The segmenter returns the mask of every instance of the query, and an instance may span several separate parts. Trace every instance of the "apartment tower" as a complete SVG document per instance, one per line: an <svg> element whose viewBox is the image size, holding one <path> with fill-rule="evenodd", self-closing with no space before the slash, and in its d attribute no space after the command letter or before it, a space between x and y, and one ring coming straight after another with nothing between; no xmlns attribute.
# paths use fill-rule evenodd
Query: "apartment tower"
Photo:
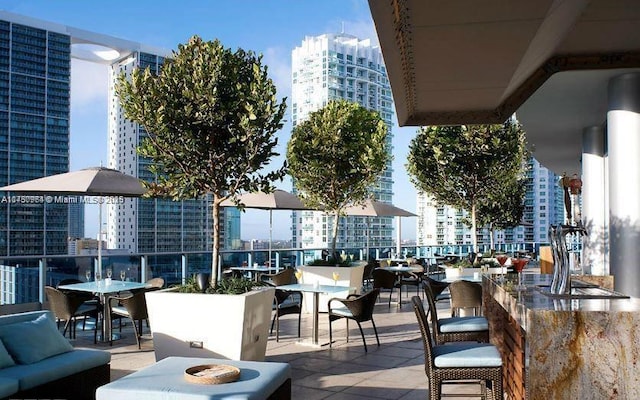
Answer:
<svg viewBox="0 0 640 400"><path fill-rule="evenodd" d="M541 166L537 160L530 158L528 167L525 198L525 207L523 217L523 225L510 229L496 231L493 240L494 245L513 244L530 246L549 243L548 230L550 225L562 223L564 215L562 188L558 185L559 177L545 167ZM470 228L462 221L468 215L465 211L451 207L437 204L432 197L418 192L417 199L417 246L472 245ZM488 248L490 244L490 232L484 228L478 231L478 245Z"/></svg>
<svg viewBox="0 0 640 400"><path fill-rule="evenodd" d="M356 102L368 109L378 111L389 128L388 147L391 152L393 105L391 90L381 52L378 46L374 46L369 39L361 40L351 35L341 33L307 37L292 51L292 96L291 105L293 126L302 121L312 112L321 108L333 99L344 99ZM338 248L362 248L366 247L367 227L368 225L369 243L370 248L393 247L393 219L389 217L370 218L367 225L365 217L346 217L341 218L337 243ZM293 248L326 248L330 244L333 219L320 212L301 211L292 213L292 232ZM379 201L391 203L393 194L392 187L393 182L390 162L385 171L373 189L374 196Z"/></svg>

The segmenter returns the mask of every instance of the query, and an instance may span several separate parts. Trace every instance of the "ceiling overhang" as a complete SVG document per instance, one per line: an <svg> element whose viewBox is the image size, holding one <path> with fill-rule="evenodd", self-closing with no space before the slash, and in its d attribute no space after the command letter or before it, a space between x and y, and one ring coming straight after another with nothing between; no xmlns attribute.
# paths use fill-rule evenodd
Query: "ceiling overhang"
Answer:
<svg viewBox="0 0 640 400"><path fill-rule="evenodd" d="M500 0L442 2L433 0L370 0L369 4L378 35L393 93L399 125L406 126L502 123L515 112L525 129L536 158L558 173L578 171L582 129L595 120L602 124L606 119L606 83L612 76L640 66L640 4L633 0L539 0L527 2ZM558 150L559 143L577 148L570 152ZM575 86L577 80L593 80L589 85ZM581 103L579 115L574 102Z"/></svg>

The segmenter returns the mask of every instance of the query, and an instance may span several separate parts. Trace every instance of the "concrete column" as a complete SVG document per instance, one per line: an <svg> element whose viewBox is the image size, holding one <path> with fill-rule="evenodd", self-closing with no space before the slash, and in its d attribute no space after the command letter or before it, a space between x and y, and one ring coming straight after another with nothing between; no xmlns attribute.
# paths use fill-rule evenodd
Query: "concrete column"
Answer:
<svg viewBox="0 0 640 400"><path fill-rule="evenodd" d="M583 238L583 247L581 264L585 274L602 275L608 274L608 267L605 263L606 236L605 231L605 165L604 161L605 149L605 136L603 126L593 126L583 129L582 140L583 147L582 154L582 222L589 234Z"/></svg>
<svg viewBox="0 0 640 400"><path fill-rule="evenodd" d="M609 179L609 208L610 252L609 256L610 272L614 275L615 289L631 296L640 297L640 73L621 75L611 79L608 88L607 139Z"/></svg>

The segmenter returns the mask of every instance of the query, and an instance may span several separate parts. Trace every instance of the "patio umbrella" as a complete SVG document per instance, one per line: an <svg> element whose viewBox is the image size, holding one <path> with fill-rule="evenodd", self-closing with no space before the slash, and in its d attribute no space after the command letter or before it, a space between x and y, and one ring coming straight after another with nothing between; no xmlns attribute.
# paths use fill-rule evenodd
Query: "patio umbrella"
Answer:
<svg viewBox="0 0 640 400"><path fill-rule="evenodd" d="M116 170L102 167L91 167L85 169L49 176L1 187L0 191L7 191L23 193L47 193L61 195L113 196L138 197L147 192L139 179ZM99 202L99 226L98 249L98 268L100 272L102 268L101 252L102 248L101 240L102 236L101 228L102 220L102 202Z"/></svg>
<svg viewBox="0 0 640 400"><path fill-rule="evenodd" d="M369 217L397 217L398 225L396 250L396 254L400 254L401 221L401 217L407 217L418 216L411 212L395 206L391 204L369 199L360 205L356 205L345 208L344 213L345 215L358 216L367 216L367 234L366 253L368 258L369 248Z"/></svg>
<svg viewBox="0 0 640 400"><path fill-rule="evenodd" d="M272 213L273 210L310 210L314 209L304 205L298 196L283 190L277 189L271 193L257 192L247 193L238 197L239 201L246 208L269 210L269 241L268 258L271 263L272 241L272 226L273 228ZM236 207L235 203L228 198L220 204L225 207Z"/></svg>

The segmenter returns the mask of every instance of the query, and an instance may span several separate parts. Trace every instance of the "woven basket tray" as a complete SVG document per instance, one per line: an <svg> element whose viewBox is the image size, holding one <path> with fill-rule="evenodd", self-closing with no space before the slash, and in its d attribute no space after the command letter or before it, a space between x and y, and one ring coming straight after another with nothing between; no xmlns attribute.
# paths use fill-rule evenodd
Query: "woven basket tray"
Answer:
<svg viewBox="0 0 640 400"><path fill-rule="evenodd" d="M200 365L191 367L185 370L185 379L189 382L203 384L221 384L236 381L240 375L240 371L237 367L221 364L208 364L206 365Z"/></svg>

